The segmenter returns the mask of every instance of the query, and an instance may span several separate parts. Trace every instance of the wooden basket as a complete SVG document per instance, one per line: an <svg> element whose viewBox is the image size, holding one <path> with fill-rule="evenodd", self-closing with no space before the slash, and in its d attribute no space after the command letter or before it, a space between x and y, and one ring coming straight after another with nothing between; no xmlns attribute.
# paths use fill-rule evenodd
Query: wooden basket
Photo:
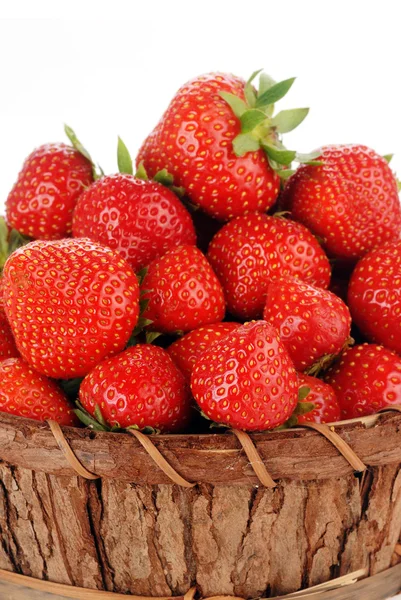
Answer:
<svg viewBox="0 0 401 600"><path fill-rule="evenodd" d="M106 599L123 594L152 597L195 596L278 597L377 600L387 597L401 588L401 572L397 544L401 528L401 413L390 412L342 423L324 430L298 429L239 437L232 434L150 436L152 447L143 447L144 440L127 434L99 433L67 427L61 432L49 425L0 413L1 500L0 505L0 598L47 598L45 591L65 597ZM21 585L43 590L43 595L21 595ZM297 596L292 593L325 582L332 582ZM369 578L348 586L345 596L342 585L363 576ZM380 592L370 595L374 582L380 581ZM88 590L106 590L110 593L92 593ZM270 475L277 485L269 487Z"/></svg>

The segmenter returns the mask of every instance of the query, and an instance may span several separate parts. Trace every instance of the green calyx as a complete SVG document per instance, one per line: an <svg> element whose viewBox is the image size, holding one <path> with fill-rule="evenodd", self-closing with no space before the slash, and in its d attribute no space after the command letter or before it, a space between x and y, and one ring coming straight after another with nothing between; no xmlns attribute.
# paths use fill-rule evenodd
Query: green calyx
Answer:
<svg viewBox="0 0 401 600"><path fill-rule="evenodd" d="M20 234L17 230L13 229L9 232L8 227L4 218L5 217L0 217L0 275L8 257L18 248L25 245L32 240Z"/></svg>
<svg viewBox="0 0 401 600"><path fill-rule="evenodd" d="M95 180L99 179L104 176L104 171L100 166L95 164L91 157L89 153L80 141L72 128L65 124L64 126L64 130L73 147L92 164L92 171L93 179Z"/></svg>
<svg viewBox="0 0 401 600"><path fill-rule="evenodd" d="M244 90L245 101L233 94L226 92L220 92L220 96L225 100L241 123L241 133L236 136L233 141L233 148L236 155L240 157L249 152L254 152L261 149L265 152L270 165L283 179L287 179L293 172L290 168L293 161L305 164L321 164L315 159L319 156L319 152L304 154L285 148L280 136L295 129L307 116L309 109L303 108L284 110L274 115L274 104L285 96L294 83L295 77L277 83L268 75L259 71L254 72L245 85ZM260 74L258 92L253 88L252 81Z"/></svg>

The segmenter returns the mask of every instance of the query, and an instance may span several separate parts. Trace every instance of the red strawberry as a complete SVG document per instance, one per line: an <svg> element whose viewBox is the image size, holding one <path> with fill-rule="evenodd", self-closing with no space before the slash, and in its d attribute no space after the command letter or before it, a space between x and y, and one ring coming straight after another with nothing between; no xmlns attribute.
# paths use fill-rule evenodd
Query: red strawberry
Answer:
<svg viewBox="0 0 401 600"><path fill-rule="evenodd" d="M315 234L321 237L329 254L335 257L354 260L362 256L371 249L389 241L395 241L400 237L401 227L401 211L396 180L386 160L367 147L357 145L326 147L321 150L321 166L302 165L288 181L283 196L283 207L291 211L294 218L304 224Z"/></svg>
<svg viewBox="0 0 401 600"><path fill-rule="evenodd" d="M3 289L3 284L1 279L0 282L0 361L9 358L14 357L18 357L19 353L16 347L14 338L9 324L4 310Z"/></svg>
<svg viewBox="0 0 401 600"><path fill-rule="evenodd" d="M297 424L301 424L310 422L321 423L329 423L339 421L341 417L340 407L333 388L328 384L314 377L300 373L298 375L298 385L300 390L305 387L310 390L304 400L298 402L298 406L296 412L300 413L293 417ZM302 406L308 407L308 404L312 404L313 408L305 413L302 409Z"/></svg>
<svg viewBox="0 0 401 600"><path fill-rule="evenodd" d="M0 362L0 411L27 418L43 421L50 419L57 421L60 425L78 425L78 420L73 412L74 406L70 404L62 391L53 381L38 373L20 358L11 358Z"/></svg>
<svg viewBox="0 0 401 600"><path fill-rule="evenodd" d="M297 404L297 376L290 358L274 328L266 322L258 321L245 324L213 344L199 359L193 369L191 379L191 388L195 399L206 416L219 423L250 431L271 429L284 423L291 415Z"/></svg>
<svg viewBox="0 0 401 600"><path fill-rule="evenodd" d="M193 367L204 351L208 349L213 342L220 340L233 331L237 329L240 325L239 323L225 322L221 322L210 325L203 326L188 333L176 341L167 348L168 352L176 365L184 375L189 382Z"/></svg>
<svg viewBox="0 0 401 600"><path fill-rule="evenodd" d="M33 242L14 252L6 262L3 273L5 310L16 340L18 349L25 360L41 373L56 378L71 378L85 375L100 361L121 351L125 346L137 322L139 309L137 278L124 259L109 249L86 239L67 239L53 242L39 241Z"/></svg>
<svg viewBox="0 0 401 600"><path fill-rule="evenodd" d="M189 213L173 192L159 183L138 179L128 174L118 174L102 178L94 183L80 196L74 212L73 223L73 233L75 237L88 237L97 242L108 246L122 255L136 272L177 245L196 243L195 230Z"/></svg>
<svg viewBox="0 0 401 600"><path fill-rule="evenodd" d="M275 85L272 79L265 75L261 76L259 93L257 97L252 85L233 75L221 73L210 73L191 80L178 91L156 128L145 141L139 153L138 163L143 162L148 173L152 176L165 167L174 177L175 184L184 187L191 201L211 215L224 220L256 210L262 212L273 206L279 191L279 178L274 169L280 164L289 164L295 157L295 153L284 149L278 137L278 133L288 131L297 126L306 116L308 109L281 112L277 117L272 118L273 103L282 98L292 85L293 79Z"/></svg>
<svg viewBox="0 0 401 600"><path fill-rule="evenodd" d="M398 355L382 346L371 344L362 344L346 350L341 357L340 361L333 365L326 375L325 380L333 387L340 405L343 419L355 418L375 413L383 407L395 404L401 404L401 360Z"/></svg>
<svg viewBox="0 0 401 600"><path fill-rule="evenodd" d="M257 318L262 315L266 299L266 292L269 281L278 276L291 274L317 286L327 288L330 280L330 266L326 255L310 232L300 224L281 218L255 213L234 220L225 225L215 236L210 244L207 256L223 287L229 312L243 319Z"/></svg>
<svg viewBox="0 0 401 600"><path fill-rule="evenodd" d="M85 188L90 185L93 179L91 162L73 147L62 144L47 144L36 149L26 160L15 184L6 201L7 217L9 224L23 234L32 238L53 240L65 237L71 233L72 227L72 214L76 201Z"/></svg>
<svg viewBox="0 0 401 600"><path fill-rule="evenodd" d="M350 335L351 317L348 308L342 300L327 290L321 289L291 277L277 279L269 283L267 291L267 299L263 317L267 321L274 325L279 332L282 341L290 355L296 369L300 371L304 371L325 355L339 354Z"/></svg>
<svg viewBox="0 0 401 600"><path fill-rule="evenodd" d="M400 293L401 285L401 242L396 242L372 251L359 261L351 277L348 293L348 301L352 316L354 321L366 338L370 341L379 343L401 354L401 297Z"/></svg>
<svg viewBox="0 0 401 600"><path fill-rule="evenodd" d="M136 426L141 429L148 427L165 432L175 432L183 429L189 421L191 407L189 389L183 376L166 351L159 347L147 344L139 344L118 355L101 363L90 372L81 384L79 396L82 405L90 414L95 415L96 404L100 409L103 417L109 426L129 427Z"/></svg>
<svg viewBox="0 0 401 600"><path fill-rule="evenodd" d="M143 313L143 317L152 321L151 330L167 333L173 333L179 331L187 332L200 326L218 322L224 318L225 304L222 288L214 272L203 254L195 246L179 246L150 264L141 286L143 302L149 301Z"/></svg>

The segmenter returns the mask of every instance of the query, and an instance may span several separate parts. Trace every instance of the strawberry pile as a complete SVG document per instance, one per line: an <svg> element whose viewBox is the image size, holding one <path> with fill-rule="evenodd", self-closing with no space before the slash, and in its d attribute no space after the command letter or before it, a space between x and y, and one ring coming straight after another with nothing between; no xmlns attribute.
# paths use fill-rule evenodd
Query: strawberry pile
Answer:
<svg viewBox="0 0 401 600"><path fill-rule="evenodd" d="M135 165L122 139L118 139L118 173L104 175L69 127L65 128L71 144L46 144L32 151L6 201L6 218L0 217L0 411L38 420L54 419L61 424L116 431L131 427L147 432L199 432L217 426L257 432L312 422L327 423L371 414L388 405L401 404L401 211L398 182L389 165L391 156L382 156L362 145L325 146L306 155L285 148L282 137L302 122L309 111L304 108L275 112L275 104L291 89L294 79L277 82L264 73L254 72L249 80L217 72L196 78L182 87L141 147Z"/></svg>

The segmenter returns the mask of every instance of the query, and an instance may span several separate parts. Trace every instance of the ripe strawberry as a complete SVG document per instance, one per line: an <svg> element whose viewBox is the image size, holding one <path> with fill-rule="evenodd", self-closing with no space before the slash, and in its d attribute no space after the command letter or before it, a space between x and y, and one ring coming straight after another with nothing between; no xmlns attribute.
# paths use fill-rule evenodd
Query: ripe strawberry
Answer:
<svg viewBox="0 0 401 600"><path fill-rule="evenodd" d="M291 415L297 404L297 376L290 358L274 328L268 323L260 321L245 324L213 344L201 356L193 368L191 379L191 388L195 399L206 416L219 423L250 431L271 429L284 423Z"/></svg>
<svg viewBox="0 0 401 600"><path fill-rule="evenodd" d="M27 418L43 421L50 419L57 421L61 425L78 425L78 420L73 412L74 406L68 402L67 398L55 382L38 373L21 358L10 358L0 362L0 411Z"/></svg>
<svg viewBox="0 0 401 600"><path fill-rule="evenodd" d="M401 299L400 295L401 277L401 242L399 241L371 251L359 261L351 277L348 293L348 301L353 319L363 334L369 341L381 344L401 354L401 338L400 334L401 318Z"/></svg>
<svg viewBox="0 0 401 600"><path fill-rule="evenodd" d="M190 200L212 216L225 220L253 211L263 212L273 205L279 192L279 178L275 170L282 164L288 165L295 157L295 152L285 150L279 139L279 134L294 129L306 116L309 109L297 109L293 111L283 111L272 119L273 103L282 98L292 85L293 79L276 84L270 77L261 74L259 94L255 94L251 81L259 73L254 73L249 83L233 75L221 73L210 73L191 80L178 91L156 128L145 141L139 153L137 163L143 162L150 176L165 168L172 174L176 185L184 187Z"/></svg>
<svg viewBox="0 0 401 600"><path fill-rule="evenodd" d="M330 280L330 266L326 255L310 232L303 225L281 218L254 213L233 220L224 226L215 236L210 244L207 256L223 287L229 312L243 319L259 318L262 314L266 299L267 282L278 276L291 274L317 286L327 288Z"/></svg>
<svg viewBox="0 0 401 600"><path fill-rule="evenodd" d="M19 353L16 347L14 338L9 324L4 310L3 289L3 284L0 278L0 361L5 360L3 359L14 357L18 357Z"/></svg>
<svg viewBox="0 0 401 600"><path fill-rule="evenodd" d="M95 416L96 405L100 408L103 418L110 427L116 426L123 427L136 426L141 429L148 427L165 432L181 431L189 422L191 407L189 389L182 374L175 365L166 351L159 347L147 344L139 344L129 348L122 353L97 365L86 377L80 386L79 397L82 405L90 414Z"/></svg>
<svg viewBox="0 0 401 600"><path fill-rule="evenodd" d="M297 415L293 414L294 424L301 424L310 422L321 423L329 423L339 421L341 417L340 406L333 388L328 384L314 377L299 372L298 377L298 385L300 390L305 387L310 390L304 400L298 402L298 406L296 410ZM311 410L304 412L302 407L308 407L309 403L312 405Z"/></svg>
<svg viewBox="0 0 401 600"><path fill-rule="evenodd" d="M173 247L184 244L196 244L196 236L193 224L189 213L173 192L159 183L138 179L128 174L118 174L102 178L90 186L80 197L75 208L73 220L73 233L75 237L88 237L97 242L108 246L122 255L136 272L146 266L153 260L161 256Z"/></svg>
<svg viewBox="0 0 401 600"><path fill-rule="evenodd" d="M334 355L339 354L350 335L351 319L349 309L341 299L330 292L308 284L293 277L283 277L270 282L267 289L267 299L264 311L263 318L276 327L297 371L304 371L325 355Z"/></svg>
<svg viewBox="0 0 401 600"><path fill-rule="evenodd" d="M93 179L91 162L73 147L62 144L47 144L34 150L26 160L15 184L6 201L7 219L9 224L23 234L32 238L39 239L53 240L65 237L71 233L72 227L72 214L76 201L85 188L90 185Z"/></svg>
<svg viewBox="0 0 401 600"><path fill-rule="evenodd" d="M179 331L187 332L204 325L219 322L224 318L225 304L222 288L214 272L203 254L195 246L183 245L170 251L150 264L141 286L143 302L148 303L143 313L143 317L152 321L149 329L165 333L173 333Z"/></svg>
<svg viewBox="0 0 401 600"><path fill-rule="evenodd" d="M291 211L294 218L301 222L322 239L329 254L340 259L356 260L373 248L387 242L399 239L401 228L401 211L396 180L386 160L365 146L354 145L344 146L323 147L319 160L323 163L318 166L302 165L288 181L283 194L283 207Z"/></svg>
<svg viewBox="0 0 401 600"><path fill-rule="evenodd" d="M125 346L137 321L139 309L137 278L124 259L109 249L86 239L67 239L59 241L39 241L33 242L15 251L6 262L3 274L5 310L20 352L24 359L40 373L56 378L71 378L85 375L100 361L121 351Z"/></svg>
<svg viewBox="0 0 401 600"><path fill-rule="evenodd" d="M204 351L208 349L213 342L223 339L228 334L237 329L240 325L239 323L225 322L221 322L210 325L200 327L188 333L170 345L167 349L167 351L176 365L184 375L189 382L193 367Z"/></svg>
<svg viewBox="0 0 401 600"><path fill-rule="evenodd" d="M333 388L339 402L343 419L355 418L375 413L381 408L394 404L401 404L401 360L398 355L382 346L373 344L362 344L346 350L341 357L340 361L333 365L326 375L325 379Z"/></svg>

